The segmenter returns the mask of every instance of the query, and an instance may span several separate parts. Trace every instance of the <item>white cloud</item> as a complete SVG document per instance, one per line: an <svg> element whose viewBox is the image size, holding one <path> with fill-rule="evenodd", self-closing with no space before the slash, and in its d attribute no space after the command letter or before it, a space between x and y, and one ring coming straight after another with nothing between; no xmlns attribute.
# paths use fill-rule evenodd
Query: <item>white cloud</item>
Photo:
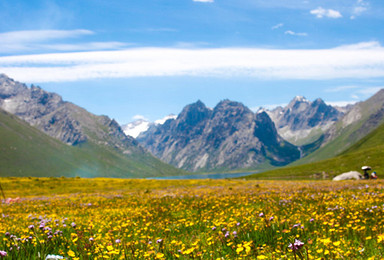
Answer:
<svg viewBox="0 0 384 260"><path fill-rule="evenodd" d="M73 44L66 44L56 43L57 40L93 35L95 33L89 30L77 29L79 30L41 30L19 31L0 33L0 53L10 53L39 50L50 51L72 51L95 50L99 50L116 49L129 46L129 44L118 42L92 42Z"/></svg>
<svg viewBox="0 0 384 260"><path fill-rule="evenodd" d="M302 33L298 33L290 30L286 30L288 31L285 31L285 34L289 35L298 36L308 36L308 34L307 33L303 33L302 31Z"/></svg>
<svg viewBox="0 0 384 260"><path fill-rule="evenodd" d="M326 104L333 106L341 107L345 107L345 106L354 104L358 101L354 100L349 101L325 101Z"/></svg>
<svg viewBox="0 0 384 260"><path fill-rule="evenodd" d="M354 19L358 16L362 15L364 12L368 11L369 7L369 3L363 0L358 0L354 6L352 10L352 16L351 14L350 19Z"/></svg>
<svg viewBox="0 0 384 260"><path fill-rule="evenodd" d="M356 86L350 85L352 86L341 86L330 89L327 89L326 92L340 92L347 91L348 95L353 99L357 100L361 100L369 97L375 94L384 87L384 86Z"/></svg>
<svg viewBox="0 0 384 260"><path fill-rule="evenodd" d="M326 89L325 92L333 93L336 92L341 92L354 89L358 88L358 86L337 86L339 87L335 87L328 89Z"/></svg>
<svg viewBox="0 0 384 260"><path fill-rule="evenodd" d="M82 52L13 56L0 57L0 72L24 82L33 83L69 81L102 78L150 77L157 76L199 76L222 77L253 77L261 79L308 79L317 80L346 78L355 79L362 79L384 77L384 49L381 45L360 43L356 45L327 49L276 49L242 48L195 48L191 49L169 48L135 48L123 50ZM366 46L370 48L356 48L356 46Z"/></svg>
<svg viewBox="0 0 384 260"><path fill-rule="evenodd" d="M95 33L89 30L78 29L76 30L40 30L18 31L8 32L4 33L0 33L1 42L13 43L32 42L42 42L54 39L58 39L69 38L77 37L85 35L91 35Z"/></svg>
<svg viewBox="0 0 384 260"><path fill-rule="evenodd" d="M368 42L363 42L355 44L347 45L342 45L335 48L336 49L356 50L362 50L367 49L365 50L374 49L378 49L382 47L378 41L370 41Z"/></svg>
<svg viewBox="0 0 384 260"><path fill-rule="evenodd" d="M336 19L337 18L341 18L342 16L340 12L332 9L325 9L321 7L316 8L318 9L314 9L309 12L314 15L318 18L329 17L327 18L332 18Z"/></svg>
<svg viewBox="0 0 384 260"><path fill-rule="evenodd" d="M130 44L128 44L120 42L87 42L89 43L71 44L44 44L34 47L41 49L57 51L88 51L97 50L120 49L124 47L126 47Z"/></svg>
<svg viewBox="0 0 384 260"><path fill-rule="evenodd" d="M280 24L277 24L270 29L275 30L284 26L284 24L282 23L278 23Z"/></svg>
<svg viewBox="0 0 384 260"><path fill-rule="evenodd" d="M213 0L192 0L195 2L201 2L208 3L212 3L215 1Z"/></svg>
<svg viewBox="0 0 384 260"><path fill-rule="evenodd" d="M371 96L375 94L383 88L384 88L384 86L375 86L373 87L366 87L359 90L358 93L363 95L366 96Z"/></svg>

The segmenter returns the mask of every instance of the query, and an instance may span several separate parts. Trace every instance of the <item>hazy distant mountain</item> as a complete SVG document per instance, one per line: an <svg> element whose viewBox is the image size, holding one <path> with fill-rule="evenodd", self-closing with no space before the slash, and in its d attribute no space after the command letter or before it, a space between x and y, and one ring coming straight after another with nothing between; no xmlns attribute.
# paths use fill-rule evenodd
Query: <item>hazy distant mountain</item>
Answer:
<svg viewBox="0 0 384 260"><path fill-rule="evenodd" d="M256 114L242 104L228 100L224 100L213 109L208 108L200 101L186 106L176 119L167 121L161 125L153 125L145 132L138 136L138 140L156 156L166 162L183 169L193 171L230 170L244 168L265 167L269 165L278 166L287 164L299 158L300 153L297 147L285 141L279 136L271 119L265 112Z"/></svg>
<svg viewBox="0 0 384 260"><path fill-rule="evenodd" d="M321 147L306 157L297 162L299 164L312 162L333 157L342 153L374 131L376 129L384 123L384 88L366 101L357 103L341 118L327 130L321 138Z"/></svg>
<svg viewBox="0 0 384 260"><path fill-rule="evenodd" d="M138 119L130 123L121 126L123 130L126 135L131 136L135 138L141 133L147 131L149 127L153 124L164 124L166 120L172 119L176 119L174 118L178 117L172 114L161 119L157 120L154 122L150 122L149 120L143 119Z"/></svg>
<svg viewBox="0 0 384 260"><path fill-rule="evenodd" d="M319 98L312 102L300 96L296 96L286 107L278 107L271 111L267 111L276 126L278 133L288 141L297 145L301 145L315 140L328 129L337 121L342 117L344 113L341 110L326 104L323 100Z"/></svg>
<svg viewBox="0 0 384 260"><path fill-rule="evenodd" d="M63 101L59 95L47 92L36 86L29 88L24 84L15 81L4 75L0 75L0 108L19 117L38 129L52 137L70 145L80 147L88 152L88 156L91 152L94 157L100 158L99 161L92 158L83 162L85 165L89 162L95 163L99 163L103 166L98 167L94 166L89 166L96 171L95 175L102 176L128 177L139 176L171 175L180 172L154 158L146 151L142 148L134 138L126 136L116 121L111 119L106 116L97 116L90 113L84 109L68 102Z"/></svg>

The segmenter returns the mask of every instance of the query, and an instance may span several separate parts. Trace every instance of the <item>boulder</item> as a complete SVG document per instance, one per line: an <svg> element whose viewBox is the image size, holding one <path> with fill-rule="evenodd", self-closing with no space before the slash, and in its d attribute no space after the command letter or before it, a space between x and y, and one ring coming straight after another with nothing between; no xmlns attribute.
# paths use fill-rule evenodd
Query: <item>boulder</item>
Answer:
<svg viewBox="0 0 384 260"><path fill-rule="evenodd" d="M343 173L333 178L333 181L348 180L354 179L357 180L363 179L363 178L362 174L356 171L351 171L349 172Z"/></svg>

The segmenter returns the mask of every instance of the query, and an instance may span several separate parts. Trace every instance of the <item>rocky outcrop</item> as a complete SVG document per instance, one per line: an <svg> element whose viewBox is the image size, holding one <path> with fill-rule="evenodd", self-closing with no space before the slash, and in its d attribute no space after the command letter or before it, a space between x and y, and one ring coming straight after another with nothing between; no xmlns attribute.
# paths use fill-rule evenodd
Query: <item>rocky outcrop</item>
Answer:
<svg viewBox="0 0 384 260"><path fill-rule="evenodd" d="M69 102L64 102L59 95L45 91L39 87L35 86L28 87L24 84L15 81L4 75L0 75L0 108L19 117L50 136L70 145L78 145L85 142L92 142L98 145L103 145L121 152L127 154L134 152L144 153L144 149L139 146L136 140L125 135L117 122L105 116L97 116L90 113L84 109Z"/></svg>
<svg viewBox="0 0 384 260"><path fill-rule="evenodd" d="M323 100L319 98L312 102L303 97L297 96L285 107L279 107L271 111L267 111L274 122L280 135L287 140L295 144L302 144L316 139L334 124L334 122L338 121L344 114L341 110L326 104Z"/></svg>
<svg viewBox="0 0 384 260"><path fill-rule="evenodd" d="M228 100L224 100L213 109L208 108L200 101L186 106L176 119L167 120L163 125L154 125L138 137L139 141L156 156L166 162L180 168L193 171L232 170L232 169L258 167L262 164L271 164L277 166L285 165L299 158L300 154L298 148L282 139L277 133L273 123L265 112L256 114L242 104Z"/></svg>

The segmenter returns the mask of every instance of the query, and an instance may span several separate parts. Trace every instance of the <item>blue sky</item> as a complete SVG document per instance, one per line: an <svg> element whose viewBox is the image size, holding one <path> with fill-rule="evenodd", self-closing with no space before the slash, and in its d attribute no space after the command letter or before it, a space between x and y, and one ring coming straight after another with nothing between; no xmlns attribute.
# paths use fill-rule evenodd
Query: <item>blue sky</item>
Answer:
<svg viewBox="0 0 384 260"><path fill-rule="evenodd" d="M268 107L287 103L298 94L312 100L319 97L332 104L343 104L366 99L384 86L384 4L382 0L272 0L268 1L260 0L112 0L52 1L22 0L6 1L2 0L0 6L0 71L21 82L40 85L44 89L58 93L65 99L81 106L96 114L106 114L123 124L140 115L153 121L171 113L177 114L186 105L199 99L211 107L226 98L242 102L254 110L261 106Z"/></svg>

